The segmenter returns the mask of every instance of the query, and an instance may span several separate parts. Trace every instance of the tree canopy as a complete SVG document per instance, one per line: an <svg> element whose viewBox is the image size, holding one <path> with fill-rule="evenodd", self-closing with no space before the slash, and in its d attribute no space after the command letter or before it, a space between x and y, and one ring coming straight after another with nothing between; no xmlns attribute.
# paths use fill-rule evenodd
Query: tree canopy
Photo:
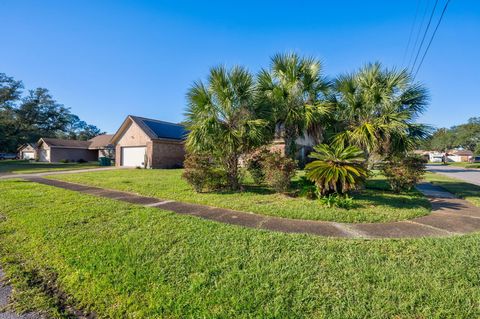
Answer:
<svg viewBox="0 0 480 319"><path fill-rule="evenodd" d="M39 88L25 92L23 83L12 78L3 73L0 73L0 151L5 152L14 152L19 145L29 142L36 142L41 137L52 137L87 140L102 133L100 129L83 121L76 115L71 113L70 109L59 103L54 99L47 89L43 88Z"/></svg>
<svg viewBox="0 0 480 319"><path fill-rule="evenodd" d="M451 127L452 128L442 128L438 129L422 144L422 148L439 151L443 151L454 148L464 148L476 153L476 154L480 154L480 117L473 117L468 120L467 123Z"/></svg>
<svg viewBox="0 0 480 319"><path fill-rule="evenodd" d="M423 112L428 102L428 92L422 85L413 82L409 73L405 70L385 69L379 62L367 65L354 73L338 76L334 82L329 102L334 108L334 117L332 127L333 144L344 146L349 145L355 145L363 149L368 158L380 157L379 159L404 153L416 146L421 139L428 135L429 128L415 122L419 114Z"/></svg>
<svg viewBox="0 0 480 319"><path fill-rule="evenodd" d="M265 104L271 110L273 123L283 131L287 156L294 158L296 153L296 146L295 142L297 138L307 132L316 133L315 130L320 127L322 118L329 113L329 108L321 102L329 88L329 83L323 75L321 62L315 58L302 57L294 53L288 54L277 54L272 57L269 69L262 69L257 77L259 103Z"/></svg>
<svg viewBox="0 0 480 319"><path fill-rule="evenodd" d="M187 149L191 152L206 152L215 157L224 168L227 173L229 187L236 190L239 186L238 175L238 163L241 155L265 143L267 125L266 121L258 117L255 100L255 82L253 77L245 68L236 66L229 70L223 67L215 67L211 69L206 83L196 81L187 93L188 107L186 113L186 126L189 132L186 142Z"/></svg>

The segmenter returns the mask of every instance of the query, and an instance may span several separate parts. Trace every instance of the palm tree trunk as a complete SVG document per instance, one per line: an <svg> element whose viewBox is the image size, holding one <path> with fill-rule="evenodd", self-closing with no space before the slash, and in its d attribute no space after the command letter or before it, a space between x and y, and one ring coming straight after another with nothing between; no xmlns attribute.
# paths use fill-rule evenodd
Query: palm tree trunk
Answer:
<svg viewBox="0 0 480 319"><path fill-rule="evenodd" d="M232 190L238 190L240 185L239 183L238 174L238 158L239 158L237 154L233 154L227 158L226 163L227 179L228 187Z"/></svg>
<svg viewBox="0 0 480 319"><path fill-rule="evenodd" d="M291 127L285 127L285 133L284 137L285 145L285 155L290 158L295 159L297 150L296 144L296 140L298 136L298 135L295 128Z"/></svg>

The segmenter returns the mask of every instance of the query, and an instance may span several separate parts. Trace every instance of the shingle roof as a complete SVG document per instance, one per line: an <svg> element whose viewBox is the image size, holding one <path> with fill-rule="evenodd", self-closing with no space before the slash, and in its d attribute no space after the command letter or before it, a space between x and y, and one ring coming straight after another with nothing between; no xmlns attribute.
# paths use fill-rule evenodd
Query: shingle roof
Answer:
<svg viewBox="0 0 480 319"><path fill-rule="evenodd" d="M37 147L35 143L28 143L24 144L17 148L17 151L19 151L26 148L30 147L34 149L34 150L38 148Z"/></svg>
<svg viewBox="0 0 480 319"><path fill-rule="evenodd" d="M90 143L89 148L92 149L96 149L103 148L109 145L113 136L113 134L102 134L104 135L99 135L89 140Z"/></svg>
<svg viewBox="0 0 480 319"><path fill-rule="evenodd" d="M472 156L473 154L474 153L469 150L451 150L453 151L449 151L448 153L453 155L464 156Z"/></svg>
<svg viewBox="0 0 480 319"><path fill-rule="evenodd" d="M135 116L130 115L129 117L143 129L148 136L152 139L167 139L182 140L186 137L187 131L181 124L171 123L163 121L152 119Z"/></svg>
<svg viewBox="0 0 480 319"><path fill-rule="evenodd" d="M84 148L88 149L89 146L91 142L90 141L72 140L63 139L51 138L44 138L40 139L43 140L47 145L57 147L62 147L69 148L67 147L76 148Z"/></svg>

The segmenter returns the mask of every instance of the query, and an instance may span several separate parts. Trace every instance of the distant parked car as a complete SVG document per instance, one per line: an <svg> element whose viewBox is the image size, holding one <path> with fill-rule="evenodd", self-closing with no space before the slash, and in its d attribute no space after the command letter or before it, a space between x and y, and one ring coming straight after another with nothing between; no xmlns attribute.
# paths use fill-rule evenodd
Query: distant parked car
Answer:
<svg viewBox="0 0 480 319"><path fill-rule="evenodd" d="M12 159L16 159L17 155L14 153L0 153L0 160Z"/></svg>
<svg viewBox="0 0 480 319"><path fill-rule="evenodd" d="M480 163L480 156L476 156L472 158L472 162L476 163Z"/></svg>

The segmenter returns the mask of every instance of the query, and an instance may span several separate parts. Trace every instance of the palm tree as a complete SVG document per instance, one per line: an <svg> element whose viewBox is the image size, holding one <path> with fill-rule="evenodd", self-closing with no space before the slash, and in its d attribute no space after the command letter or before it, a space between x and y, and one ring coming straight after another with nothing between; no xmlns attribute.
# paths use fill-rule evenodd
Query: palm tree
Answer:
<svg viewBox="0 0 480 319"><path fill-rule="evenodd" d="M291 54L277 54L272 57L269 70L262 69L258 75L259 102L270 107L272 111L272 120L276 128L283 130L287 156L294 158L296 153L296 147L295 142L298 137L303 135L307 130L313 133L318 133L318 124L322 116L328 114L328 108L321 103L323 95L327 92L329 84L321 74L321 62L312 58L304 58L293 53Z"/></svg>
<svg viewBox="0 0 480 319"><path fill-rule="evenodd" d="M186 126L189 132L186 142L187 150L191 152L205 152L218 159L219 164L225 168L230 188L234 190L239 189L238 168L239 157L243 154L262 144L265 139L265 130L268 123L264 120L258 118L256 106L254 102L255 92L255 84L252 75L242 67L236 66L229 70L222 67L216 67L211 69L206 85L202 82L195 82L187 93L188 105L186 113Z"/></svg>
<svg viewBox="0 0 480 319"><path fill-rule="evenodd" d="M363 149L369 159L375 156L382 158L400 154L412 149L420 139L424 138L429 133L429 128L424 125L415 123L416 118L425 110L428 100L427 90L420 84L414 83L407 70L383 69L380 63L369 64L353 74L342 75L335 80L333 86L333 93L329 98L329 102L335 109L336 124L334 131L333 143L343 146L348 145L355 145Z"/></svg>
<svg viewBox="0 0 480 319"><path fill-rule="evenodd" d="M368 175L368 172L364 164L365 160L363 152L360 148L353 146L344 147L340 146L331 146L327 144L321 144L314 147L314 151L308 156L313 159L317 159L306 165L306 177L315 183L320 193L324 195L331 193L338 193L343 194L352 189L356 188L363 183Z"/></svg>

